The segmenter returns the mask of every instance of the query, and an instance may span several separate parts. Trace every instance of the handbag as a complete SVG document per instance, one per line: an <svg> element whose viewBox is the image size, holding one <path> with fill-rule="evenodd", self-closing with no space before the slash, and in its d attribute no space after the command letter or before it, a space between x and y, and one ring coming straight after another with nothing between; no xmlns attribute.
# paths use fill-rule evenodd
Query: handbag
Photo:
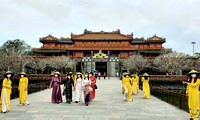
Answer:
<svg viewBox="0 0 200 120"><path fill-rule="evenodd" d="M94 87L96 90L98 88L96 84L95 83Z"/></svg>

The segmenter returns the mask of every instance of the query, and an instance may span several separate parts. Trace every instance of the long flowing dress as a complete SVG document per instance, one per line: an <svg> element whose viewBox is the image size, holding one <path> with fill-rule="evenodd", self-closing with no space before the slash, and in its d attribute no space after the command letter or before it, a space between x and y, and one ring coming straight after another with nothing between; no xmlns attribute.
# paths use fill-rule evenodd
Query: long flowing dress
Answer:
<svg viewBox="0 0 200 120"><path fill-rule="evenodd" d="M136 73L137 85L137 93L139 90L139 77Z"/></svg>
<svg viewBox="0 0 200 120"><path fill-rule="evenodd" d="M192 120L197 120L199 113L199 89L200 79L196 79L198 80L194 83L194 77L191 82L192 83L188 83L187 86L186 94L188 94L188 105L189 109L190 117L194 119Z"/></svg>
<svg viewBox="0 0 200 120"><path fill-rule="evenodd" d="M66 102L68 103L72 102L72 86L74 86L74 82L72 78L69 79L68 77L64 82L64 86L65 90L64 88L65 92Z"/></svg>
<svg viewBox="0 0 200 120"><path fill-rule="evenodd" d="M125 73L122 73L122 81L121 79L122 83L122 93L123 95L125 90L124 87L123 83L124 75Z"/></svg>
<svg viewBox="0 0 200 120"><path fill-rule="evenodd" d="M84 101L83 87L84 86L83 81L81 78L78 78L76 81L76 85L75 96L75 100L76 102L83 101Z"/></svg>
<svg viewBox="0 0 200 120"><path fill-rule="evenodd" d="M0 105L0 109L2 112L6 112L10 111L11 107L10 109L10 101L11 89L12 89L11 85L12 83L10 79L8 78L4 78L3 80L1 94Z"/></svg>
<svg viewBox="0 0 200 120"><path fill-rule="evenodd" d="M60 88L61 80L57 77L52 77L51 84L50 82L50 87L54 88L52 89L52 93L51 102L54 103L58 103L62 102L61 87Z"/></svg>
<svg viewBox="0 0 200 120"><path fill-rule="evenodd" d="M95 90L96 78L94 76L90 76L89 78L91 81L91 86L90 86L92 89L91 95L91 99L94 100L95 98L95 92L96 94Z"/></svg>
<svg viewBox="0 0 200 120"><path fill-rule="evenodd" d="M90 93L92 90L92 88L90 87L91 86L86 84L91 84L91 83L90 79L86 78L84 80L84 95L85 103L86 105L90 104L91 100L91 93Z"/></svg>
<svg viewBox="0 0 200 120"><path fill-rule="evenodd" d="M138 91L138 78L136 77L132 77L132 86L133 94L136 95Z"/></svg>
<svg viewBox="0 0 200 120"><path fill-rule="evenodd" d="M143 77L142 76L143 88L143 98L147 98L146 99L150 98L150 90L149 83L149 79L150 78L146 79Z"/></svg>
<svg viewBox="0 0 200 120"><path fill-rule="evenodd" d="M124 88L125 100L129 101L133 101L132 93L131 84L131 78L129 77L123 77L122 82Z"/></svg>
<svg viewBox="0 0 200 120"><path fill-rule="evenodd" d="M19 89L19 104L25 105L27 98L28 84L28 78L26 77L22 77L21 79L20 77L18 89Z"/></svg>

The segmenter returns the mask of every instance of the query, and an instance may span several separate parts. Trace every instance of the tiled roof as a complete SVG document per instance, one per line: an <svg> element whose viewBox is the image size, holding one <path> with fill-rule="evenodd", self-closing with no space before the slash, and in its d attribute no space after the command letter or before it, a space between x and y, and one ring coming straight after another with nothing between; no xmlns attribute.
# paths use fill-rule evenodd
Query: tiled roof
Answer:
<svg viewBox="0 0 200 120"><path fill-rule="evenodd" d="M41 40L57 40L59 39L55 37L50 34L49 35L45 37L39 38Z"/></svg>
<svg viewBox="0 0 200 120"><path fill-rule="evenodd" d="M159 36L155 35L147 39L149 41L165 41L165 38L157 37Z"/></svg>
<svg viewBox="0 0 200 120"><path fill-rule="evenodd" d="M86 30L85 30L83 34L78 35L74 35L72 32L71 37L71 39L74 40L132 40L133 38L133 34L125 35L126 34L121 34L119 30L111 32L106 32L102 31L98 32L94 32Z"/></svg>
<svg viewBox="0 0 200 120"><path fill-rule="evenodd" d="M145 39L143 37L141 38L132 38L134 39L130 42L133 44L137 44L150 43L163 43L167 40L164 38L159 37L156 35L153 36L149 38Z"/></svg>

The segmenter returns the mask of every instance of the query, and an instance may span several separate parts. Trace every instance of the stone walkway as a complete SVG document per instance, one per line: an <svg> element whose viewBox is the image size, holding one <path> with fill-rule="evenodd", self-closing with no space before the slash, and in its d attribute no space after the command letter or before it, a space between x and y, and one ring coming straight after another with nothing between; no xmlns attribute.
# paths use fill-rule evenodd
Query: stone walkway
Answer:
<svg viewBox="0 0 200 120"><path fill-rule="evenodd" d="M150 99L142 99L142 91L139 91L139 94L133 96L135 101L131 102L125 102L123 99L124 96L121 92L121 81L116 78L112 78L104 80L98 80L97 82L98 88L96 92L96 100L86 107L83 103L77 103L79 104L74 103L70 104L65 103L65 98L63 97L64 102L60 104L52 104L50 101L51 93L52 89L49 89L29 95L30 105L24 106L18 106L18 99L13 99L11 102L11 112L5 114L0 112L0 118L6 120L148 120L189 120L189 114L186 112L177 108L154 97L152 95Z"/></svg>

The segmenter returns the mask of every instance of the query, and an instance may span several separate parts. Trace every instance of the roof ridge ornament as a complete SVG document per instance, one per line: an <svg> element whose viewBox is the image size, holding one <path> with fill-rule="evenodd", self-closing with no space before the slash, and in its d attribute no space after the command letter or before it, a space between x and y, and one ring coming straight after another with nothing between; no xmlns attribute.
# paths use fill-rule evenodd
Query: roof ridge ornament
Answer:
<svg viewBox="0 0 200 120"><path fill-rule="evenodd" d="M39 38L39 40L58 40L58 38L54 37L54 36L50 34L45 37Z"/></svg>
<svg viewBox="0 0 200 120"><path fill-rule="evenodd" d="M86 29L84 30L84 34L86 34L93 33L93 32Z"/></svg>

